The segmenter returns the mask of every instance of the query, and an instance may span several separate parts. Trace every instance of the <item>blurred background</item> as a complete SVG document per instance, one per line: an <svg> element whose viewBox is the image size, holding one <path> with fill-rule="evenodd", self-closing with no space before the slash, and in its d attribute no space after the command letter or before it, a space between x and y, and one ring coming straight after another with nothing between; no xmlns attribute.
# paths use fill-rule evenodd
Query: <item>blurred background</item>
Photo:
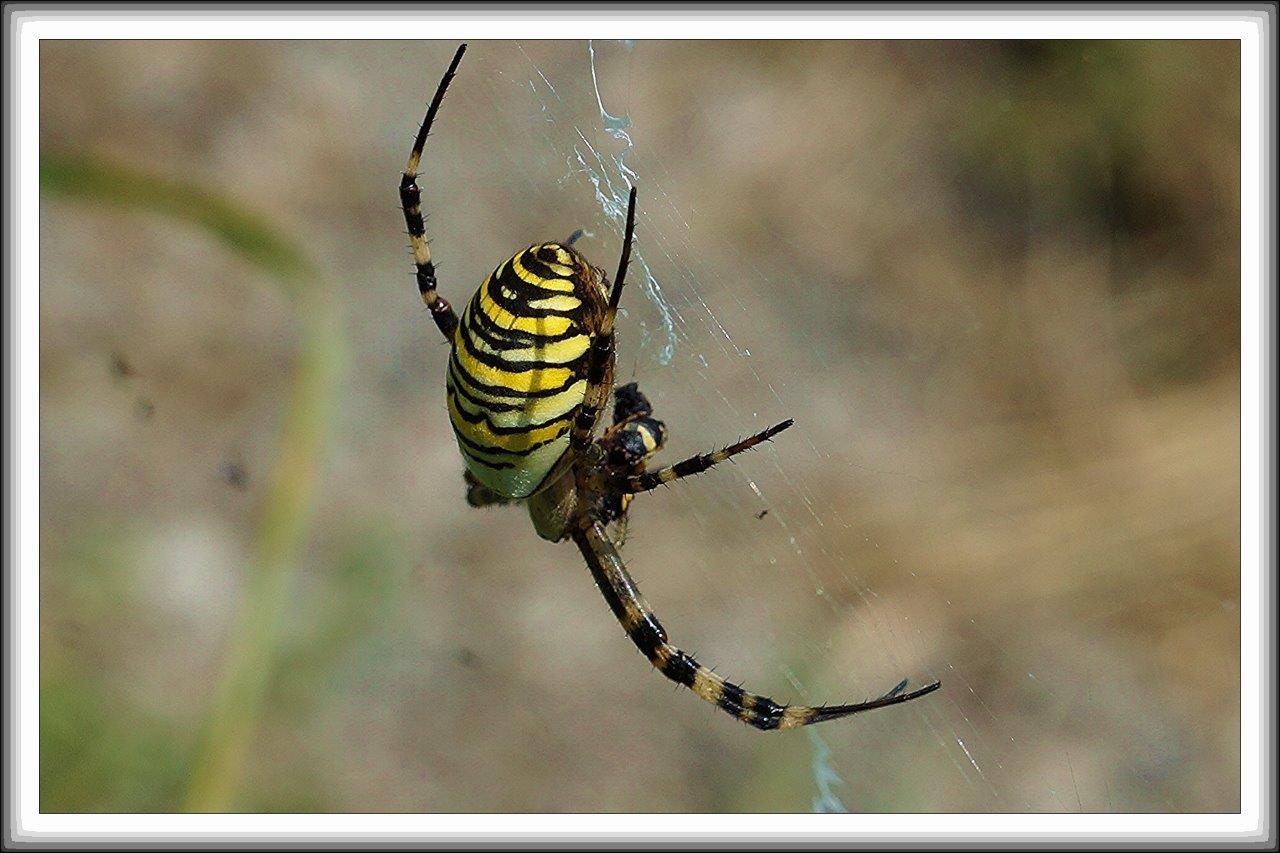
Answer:
<svg viewBox="0 0 1280 853"><path fill-rule="evenodd" d="M521 509L470 510L443 402L445 347L417 296L395 187L421 114L456 45L436 42L44 42L41 49L41 811L1237 811L1239 807L1239 56L1235 42L472 42L426 150L423 193L444 294L461 306L490 268L523 246L586 228L583 252L609 269L617 257L623 164L640 184L639 254L645 270L624 298L618 381L638 380L669 425L668 463L793 416L797 427L737 464L636 500L625 557L676 642L747 687L783 701L844 702L940 677L943 690L912 704L798 732L765 735L740 725L662 679L624 638L572 546L541 542Z"/></svg>

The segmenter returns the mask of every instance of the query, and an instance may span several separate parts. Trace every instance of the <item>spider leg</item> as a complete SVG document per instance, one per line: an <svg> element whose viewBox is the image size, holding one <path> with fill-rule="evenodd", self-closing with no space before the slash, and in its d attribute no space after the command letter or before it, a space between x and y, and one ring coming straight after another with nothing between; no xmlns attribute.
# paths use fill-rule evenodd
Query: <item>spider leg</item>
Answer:
<svg viewBox="0 0 1280 853"><path fill-rule="evenodd" d="M910 701L937 690L941 682L936 682L904 694L905 681L879 698L860 703L817 707L781 705L768 698L747 692L740 686L729 683L668 642L667 634L639 592L617 550L608 538L601 524L588 518L575 528L572 535L606 601L634 644L664 676L691 689L694 693L745 723L761 730L790 729Z"/></svg>
<svg viewBox="0 0 1280 853"><path fill-rule="evenodd" d="M614 356L614 320L624 284L634 235L637 191L634 185L630 191L626 224L618 271L611 288L608 303L598 329L594 335L588 355L586 372L587 384L583 402L573 421L570 437L570 451L576 454L581 453L591 444L592 434L609 392Z"/></svg>
<svg viewBox="0 0 1280 853"><path fill-rule="evenodd" d="M447 339L451 339L459 319L448 302L438 295L435 269L425 235L425 228L421 205L421 195L417 180L420 162L425 142L447 89L454 76L467 45L463 43L457 50L445 74L441 80L417 135L400 183L399 193L416 268L416 278L421 297L429 309L436 324Z"/></svg>
<svg viewBox="0 0 1280 853"><path fill-rule="evenodd" d="M623 476L615 475L609 478L606 484L607 489L631 494L649 491L661 485L689 476L701 473L733 456L751 449L793 425L794 421L789 419L722 449L688 458L673 465L647 472Z"/></svg>
<svg viewBox="0 0 1280 853"><path fill-rule="evenodd" d="M600 508L601 521L607 525L611 522L614 526L612 539L617 548L621 549L626 543L628 524L628 512L630 503L635 496L615 493L605 497Z"/></svg>

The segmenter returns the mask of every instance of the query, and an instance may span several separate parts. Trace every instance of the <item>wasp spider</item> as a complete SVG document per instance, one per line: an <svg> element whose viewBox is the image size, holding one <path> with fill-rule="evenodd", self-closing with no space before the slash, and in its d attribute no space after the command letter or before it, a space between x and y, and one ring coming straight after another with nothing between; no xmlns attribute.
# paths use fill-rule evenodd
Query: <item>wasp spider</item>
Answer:
<svg viewBox="0 0 1280 853"><path fill-rule="evenodd" d="M457 442L466 464L467 501L474 506L526 503L537 533L549 541L574 540L603 595L633 643L661 673L747 724L763 730L788 729L914 700L939 688L937 682L907 693L905 680L881 697L856 704L816 707L781 704L725 681L672 643L625 568L617 547L632 496L699 472L768 440L793 424L790 419L727 447L651 471L646 464L664 445L667 430L635 383L612 388L615 358L615 316L622 293L634 234L636 191L631 189L620 260L614 282L573 247L573 239L530 246L502 263L486 278L459 317L437 290L437 279L425 235L418 176L424 143L467 45L461 45L440 82L413 145L399 189L415 264L419 293L451 347L447 373L447 407ZM613 389L612 423L596 439L595 431Z"/></svg>

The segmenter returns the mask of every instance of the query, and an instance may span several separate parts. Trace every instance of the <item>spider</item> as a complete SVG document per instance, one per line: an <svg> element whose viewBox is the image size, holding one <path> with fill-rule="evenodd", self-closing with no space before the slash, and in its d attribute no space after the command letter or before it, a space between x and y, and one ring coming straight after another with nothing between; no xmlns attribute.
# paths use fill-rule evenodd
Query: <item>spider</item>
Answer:
<svg viewBox="0 0 1280 853"><path fill-rule="evenodd" d="M533 245L503 262L485 279L460 316L438 292L436 275L425 233L418 176L424 145L444 96L466 50L459 46L431 101L412 148L399 188L420 295L451 348L446 383L447 410L465 465L467 500L473 506L525 503L539 537L555 542L573 539L607 603L633 643L662 674L745 723L762 730L789 729L914 700L941 687L938 681L908 693L906 679L878 698L854 704L812 707L781 704L724 680L674 645L633 581L619 553L631 497L706 469L767 441L793 424L789 419L727 447L651 471L646 466L665 443L668 432L635 382L613 389L612 420L598 439L594 435L612 389L616 346L615 317L623 290L635 230L636 188L630 190L621 255L613 281L572 246L576 238Z"/></svg>

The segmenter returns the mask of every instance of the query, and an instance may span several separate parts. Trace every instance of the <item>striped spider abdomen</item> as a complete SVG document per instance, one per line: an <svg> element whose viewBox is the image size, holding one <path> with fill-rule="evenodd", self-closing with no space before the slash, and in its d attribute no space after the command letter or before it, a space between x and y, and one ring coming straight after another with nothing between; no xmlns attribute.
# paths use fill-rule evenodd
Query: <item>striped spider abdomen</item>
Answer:
<svg viewBox="0 0 1280 853"><path fill-rule="evenodd" d="M523 499L537 491L558 468L569 447L571 426L585 399L589 350L607 301L596 272L574 248L554 242L530 247L499 265L485 280L467 305L454 332L447 374L447 403L451 423L466 465L478 481L502 499Z"/></svg>

